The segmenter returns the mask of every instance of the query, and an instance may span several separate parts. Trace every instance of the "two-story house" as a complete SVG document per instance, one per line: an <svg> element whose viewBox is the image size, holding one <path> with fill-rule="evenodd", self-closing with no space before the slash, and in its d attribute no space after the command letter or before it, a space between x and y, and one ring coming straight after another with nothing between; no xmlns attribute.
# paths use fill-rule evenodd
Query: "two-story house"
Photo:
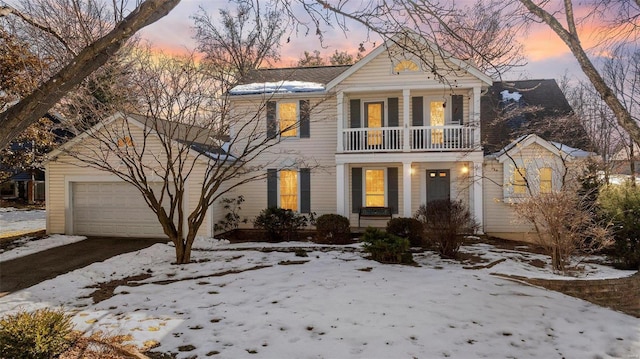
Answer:
<svg viewBox="0 0 640 359"><path fill-rule="evenodd" d="M396 43L390 42L377 48L356 64L348 66L256 70L238 86L230 91L234 111L247 114L247 118L252 118L256 104L266 101L264 129L280 136L281 142L273 153L264 157L269 175L266 181L246 184L241 192L252 200L243 209L243 215L253 217L266 207L278 206L306 213L336 213L349 217L353 226L358 226L360 208L387 207L396 216L411 217L420 205L436 199L462 200L480 223L483 217L482 174L483 153L480 140L480 101L482 94L492 83L491 78L469 64L433 50L430 56L413 56ZM362 219L360 226L387 224L367 217Z"/></svg>

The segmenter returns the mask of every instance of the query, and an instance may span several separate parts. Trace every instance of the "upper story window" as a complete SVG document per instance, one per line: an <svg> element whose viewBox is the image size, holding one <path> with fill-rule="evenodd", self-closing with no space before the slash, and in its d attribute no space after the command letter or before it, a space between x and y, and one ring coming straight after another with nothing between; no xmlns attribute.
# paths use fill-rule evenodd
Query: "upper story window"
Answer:
<svg viewBox="0 0 640 359"><path fill-rule="evenodd" d="M298 121L298 102L280 102L278 105L278 112L277 116L279 120L279 127L280 133L282 137L297 137L298 133L297 125Z"/></svg>
<svg viewBox="0 0 640 359"><path fill-rule="evenodd" d="M393 69L394 73L413 72L418 71L419 67L415 62L411 60L406 59L399 62L395 65Z"/></svg>
<svg viewBox="0 0 640 359"><path fill-rule="evenodd" d="M118 147L133 147L134 145L134 143L131 137L130 136L126 136L117 139L117 143Z"/></svg>

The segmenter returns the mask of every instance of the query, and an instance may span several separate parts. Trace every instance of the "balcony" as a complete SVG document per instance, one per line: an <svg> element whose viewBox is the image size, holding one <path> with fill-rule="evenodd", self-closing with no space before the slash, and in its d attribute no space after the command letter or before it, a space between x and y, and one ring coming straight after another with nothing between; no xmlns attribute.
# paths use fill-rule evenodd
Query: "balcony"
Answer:
<svg viewBox="0 0 640 359"><path fill-rule="evenodd" d="M366 152L413 152L436 151L466 151L475 149L480 141L475 138L477 128L460 125L444 125L446 126L392 127L368 128L351 128L342 130L343 153Z"/></svg>

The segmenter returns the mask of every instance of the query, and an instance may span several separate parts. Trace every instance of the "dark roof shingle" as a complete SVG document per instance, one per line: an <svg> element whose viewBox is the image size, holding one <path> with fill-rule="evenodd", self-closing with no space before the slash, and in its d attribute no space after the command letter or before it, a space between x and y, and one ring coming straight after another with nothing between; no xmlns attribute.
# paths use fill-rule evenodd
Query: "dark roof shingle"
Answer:
<svg viewBox="0 0 640 359"><path fill-rule="evenodd" d="M318 83L323 84L327 84L351 67L351 65L343 65L339 66L302 67L294 68L285 68L263 69L253 70L237 84L241 85L255 83L273 82L282 81L298 81Z"/></svg>

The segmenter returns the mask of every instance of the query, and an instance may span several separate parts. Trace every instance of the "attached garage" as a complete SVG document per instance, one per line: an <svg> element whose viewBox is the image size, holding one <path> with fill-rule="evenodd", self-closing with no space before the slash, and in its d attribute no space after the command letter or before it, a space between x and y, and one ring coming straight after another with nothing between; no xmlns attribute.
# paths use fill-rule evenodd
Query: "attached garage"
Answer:
<svg viewBox="0 0 640 359"><path fill-rule="evenodd" d="M74 182L70 184L71 194L71 209L73 233L77 235L98 236L159 238L166 237L156 216L147 205L138 189L125 182Z"/></svg>

